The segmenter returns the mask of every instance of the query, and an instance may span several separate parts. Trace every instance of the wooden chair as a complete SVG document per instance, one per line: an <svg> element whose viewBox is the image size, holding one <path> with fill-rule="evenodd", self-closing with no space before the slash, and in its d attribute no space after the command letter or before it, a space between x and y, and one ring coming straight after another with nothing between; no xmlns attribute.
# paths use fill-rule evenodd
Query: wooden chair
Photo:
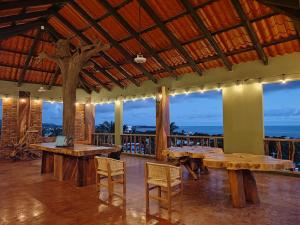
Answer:
<svg viewBox="0 0 300 225"><path fill-rule="evenodd" d="M108 189L109 197L111 198L113 194L120 195L116 193L114 193L114 186L117 182L118 183L123 185L123 198L125 197L126 191L126 171L125 162L123 161L117 160L110 158L96 156L95 159L96 177L96 181L97 191L101 191L102 186L107 188ZM107 179L107 184L101 182L101 179Z"/></svg>
<svg viewBox="0 0 300 225"><path fill-rule="evenodd" d="M145 178L146 200L146 213L149 214L149 199L153 199L167 203L168 211L169 215L171 212L171 198L176 195L180 193L182 195L183 190L182 175L182 170L180 167L176 167L171 165L151 163L145 163ZM156 188L158 189L158 196L150 196L150 191ZM166 198L162 198L162 191L166 192Z"/></svg>

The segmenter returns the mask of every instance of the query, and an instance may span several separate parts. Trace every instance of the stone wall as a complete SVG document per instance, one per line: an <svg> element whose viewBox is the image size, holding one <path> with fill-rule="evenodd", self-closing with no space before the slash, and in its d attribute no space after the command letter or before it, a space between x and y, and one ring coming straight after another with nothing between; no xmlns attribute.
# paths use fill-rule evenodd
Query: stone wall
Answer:
<svg viewBox="0 0 300 225"><path fill-rule="evenodd" d="M17 143L20 137L19 136L21 127L19 123L21 118L21 116L19 112L20 108L21 100L16 98L3 98L2 103L2 118L1 141L1 149L5 149L11 147L13 143ZM33 127L39 131L40 139L41 141L42 131L42 101L38 100L30 100L30 106L26 110L28 111L29 117L25 119L30 121L23 123L27 126ZM22 111L21 115L22 114L27 113ZM29 129L26 127L25 130Z"/></svg>
<svg viewBox="0 0 300 225"><path fill-rule="evenodd" d="M11 144L16 142L18 137L18 122L17 118L18 112L18 100L14 98L3 98L2 101L2 118L1 139L1 148L3 149L8 148Z"/></svg>

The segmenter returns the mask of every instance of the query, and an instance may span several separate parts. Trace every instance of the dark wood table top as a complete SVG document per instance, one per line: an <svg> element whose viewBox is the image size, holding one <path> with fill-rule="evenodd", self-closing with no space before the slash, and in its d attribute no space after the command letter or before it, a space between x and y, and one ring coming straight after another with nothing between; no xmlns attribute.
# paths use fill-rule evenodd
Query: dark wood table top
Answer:
<svg viewBox="0 0 300 225"><path fill-rule="evenodd" d="M55 142L49 142L51 143L46 143L30 144L30 148L34 150L37 150L50 152L67 155L79 157L82 156L91 156L101 154L106 154L119 151L118 147L113 146L109 147L103 146L99 146L83 144L75 144L74 147L57 147L55 146Z"/></svg>

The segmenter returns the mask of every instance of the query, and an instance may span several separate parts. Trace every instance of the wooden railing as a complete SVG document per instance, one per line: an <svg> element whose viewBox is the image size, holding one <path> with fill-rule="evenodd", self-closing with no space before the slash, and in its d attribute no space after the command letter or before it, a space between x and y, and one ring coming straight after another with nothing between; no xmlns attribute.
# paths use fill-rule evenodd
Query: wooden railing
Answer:
<svg viewBox="0 0 300 225"><path fill-rule="evenodd" d="M122 146L123 152L130 153L128 154L144 155L148 155L155 156L155 139L156 139L154 134L123 134L122 136L121 134Z"/></svg>
<svg viewBox="0 0 300 225"><path fill-rule="evenodd" d="M223 137L221 136L194 136L176 135L169 135L168 138L169 146L175 147L190 146L207 146L223 148Z"/></svg>
<svg viewBox="0 0 300 225"><path fill-rule="evenodd" d="M268 138L264 138L264 147L265 155L269 155L275 158L283 159L287 159L291 160L296 163L296 167L300 168L300 139L288 139ZM155 155L155 139L156 139L154 134L121 134L122 146L123 151L129 154L146 155ZM207 146L223 148L224 144L223 136L196 136L174 135L168 135L168 142L169 146L179 147L186 146ZM93 133L93 144L98 146L104 144L114 144L114 133Z"/></svg>
<svg viewBox="0 0 300 225"><path fill-rule="evenodd" d="M269 155L275 158L282 159L287 159L291 160L295 163L298 168L300 167L300 139L290 139L270 138L265 138L264 141L264 147L265 155Z"/></svg>
<svg viewBox="0 0 300 225"><path fill-rule="evenodd" d="M93 144L97 146L100 146L104 144L114 144L114 133L93 133Z"/></svg>

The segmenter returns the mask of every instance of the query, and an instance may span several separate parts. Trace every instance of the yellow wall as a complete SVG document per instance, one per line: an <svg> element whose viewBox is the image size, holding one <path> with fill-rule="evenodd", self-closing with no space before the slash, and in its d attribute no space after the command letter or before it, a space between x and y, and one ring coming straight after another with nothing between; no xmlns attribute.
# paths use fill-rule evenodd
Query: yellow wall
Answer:
<svg viewBox="0 0 300 225"><path fill-rule="evenodd" d="M120 145L121 145L121 134L123 134L123 102L121 101L116 101L115 104L115 144Z"/></svg>
<svg viewBox="0 0 300 225"><path fill-rule="evenodd" d="M264 146L263 139L264 135L263 112L263 90L262 85L258 83L252 84L241 84L223 88L223 114L224 136L224 151L227 153L232 153L236 152L258 154L264 154Z"/></svg>

